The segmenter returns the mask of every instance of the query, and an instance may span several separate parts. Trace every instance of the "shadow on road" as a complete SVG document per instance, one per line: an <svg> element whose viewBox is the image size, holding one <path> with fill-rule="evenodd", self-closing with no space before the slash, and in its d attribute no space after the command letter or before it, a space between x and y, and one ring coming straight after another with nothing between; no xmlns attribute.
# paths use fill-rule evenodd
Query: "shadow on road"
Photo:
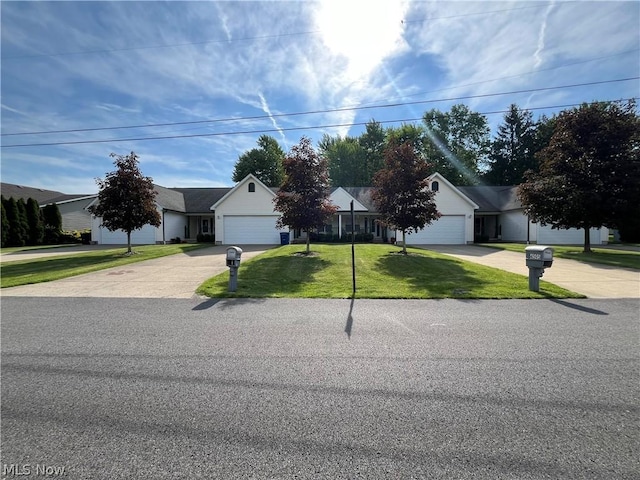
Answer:
<svg viewBox="0 0 640 480"><path fill-rule="evenodd" d="M564 300L556 299L550 299L551 302L559 304L563 306L584 312L596 315L603 315L607 316L609 313L594 309L580 305L575 304Z"/></svg>

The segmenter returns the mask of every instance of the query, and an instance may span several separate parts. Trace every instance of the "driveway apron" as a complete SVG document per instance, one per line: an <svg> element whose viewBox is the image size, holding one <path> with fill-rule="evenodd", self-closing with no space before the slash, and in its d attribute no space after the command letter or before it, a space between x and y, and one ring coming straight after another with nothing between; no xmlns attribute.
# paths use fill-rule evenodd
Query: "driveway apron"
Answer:
<svg viewBox="0 0 640 480"><path fill-rule="evenodd" d="M226 246L214 246L179 254L149 260L50 282L6 288L0 291L0 296L67 297L111 297L134 298L192 298L198 286L207 279L228 270L226 266ZM274 246L243 246L242 261L247 260Z"/></svg>
<svg viewBox="0 0 640 480"><path fill-rule="evenodd" d="M555 258L552 267L545 269L544 275L541 280L551 283L591 298L640 298L640 272L632 269L618 268L604 265L590 264L568 259ZM521 253L469 245L423 245L418 247L443 253L464 260L522 275L528 276L529 272L525 264L525 254Z"/></svg>

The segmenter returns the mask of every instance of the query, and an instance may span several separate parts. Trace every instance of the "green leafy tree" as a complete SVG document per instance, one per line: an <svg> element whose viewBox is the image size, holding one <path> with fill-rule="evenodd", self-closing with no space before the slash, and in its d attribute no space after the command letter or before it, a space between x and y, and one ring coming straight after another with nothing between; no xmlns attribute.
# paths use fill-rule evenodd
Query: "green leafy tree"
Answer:
<svg viewBox="0 0 640 480"><path fill-rule="evenodd" d="M535 158L535 137L536 131L531 112L519 109L516 105L512 103L508 113L505 114L503 123L498 128L497 135L491 145L491 152L489 156L489 170L484 176L486 182L495 185L516 185L522 183L526 170L537 170L537 162Z"/></svg>
<svg viewBox="0 0 640 480"><path fill-rule="evenodd" d="M310 253L310 237L309 233L328 221L338 208L330 202L330 186L327 161L315 152L310 141L307 137L302 137L299 144L293 146L285 158L283 163L285 174L284 180L274 200L275 208L281 215L278 220L278 228L288 226L293 229L299 229L307 233L306 253Z"/></svg>
<svg viewBox="0 0 640 480"><path fill-rule="evenodd" d="M44 206L42 209L42 219L44 227L44 242L48 244L54 244L58 242L62 233L62 218L58 206L52 203Z"/></svg>
<svg viewBox="0 0 640 480"><path fill-rule="evenodd" d="M319 142L319 147L320 155L328 160L328 165L330 181L333 186L369 186L372 179L367 177L366 162L366 153L356 138L352 137L331 137L325 134Z"/></svg>
<svg viewBox="0 0 640 480"><path fill-rule="evenodd" d="M9 221L7 217L5 205L7 201L3 195L0 195L1 225L1 246L3 247L8 246L9 232L10 226Z"/></svg>
<svg viewBox="0 0 640 480"><path fill-rule="evenodd" d="M427 138L424 147L424 157L433 164L433 168L455 185L470 185L477 182L479 170L479 166L487 162L490 143L490 131L486 117L479 113L473 112L464 105L454 105L449 112L442 112L436 109L428 110L423 116L423 122Z"/></svg>
<svg viewBox="0 0 640 480"><path fill-rule="evenodd" d="M105 179L95 179L99 187L98 202L89 209L92 214L102 218L101 225L111 231L122 230L127 233L127 253L131 255L131 232L140 229L146 225L160 226L161 220L155 201L157 193L154 189L152 178L143 176L138 166L139 157L132 151L129 155L124 156L111 153L110 157L115 158L114 165L118 168L114 171L107 173Z"/></svg>
<svg viewBox="0 0 640 480"><path fill-rule="evenodd" d="M38 245L42 243L44 238L44 227L40 208L36 200L32 198L28 198L26 206L26 212L28 227L28 245Z"/></svg>
<svg viewBox="0 0 640 480"><path fill-rule="evenodd" d="M435 193L428 188L428 182L427 178L430 167L420 156L413 145L409 142L400 144L392 138L385 153L385 167L374 176L374 185L377 189L372 193L372 198L380 215L380 220L383 224L402 231L403 247L402 252L406 255L406 232L419 231L441 216L434 201Z"/></svg>
<svg viewBox="0 0 640 480"><path fill-rule="evenodd" d="M259 148L252 149L242 154L235 164L232 178L234 182L238 182L245 178L247 175L252 174L268 186L277 186L281 184L283 179L283 168L282 164L285 154L276 139L267 135L261 135L257 141Z"/></svg>
<svg viewBox="0 0 640 480"><path fill-rule="evenodd" d="M365 176L366 180L362 186L371 186L374 175L384 166L384 152L386 145L386 134L385 130L380 123L372 119L365 125L365 132L358 137L358 142L364 151L365 161Z"/></svg>
<svg viewBox="0 0 640 480"><path fill-rule="evenodd" d="M24 227L24 222L21 221L18 204L14 198L10 197L5 204L7 219L9 224L7 244L9 246L24 246L26 243L27 233Z"/></svg>
<svg viewBox="0 0 640 480"><path fill-rule="evenodd" d="M590 252L590 228L603 226L618 227L640 217L640 126L633 102L596 102L563 112L558 117L549 145L539 153L540 167L539 172L530 171L525 174L526 180L519 188L519 196L527 213L532 219L559 229L575 228L584 229L584 252Z"/></svg>

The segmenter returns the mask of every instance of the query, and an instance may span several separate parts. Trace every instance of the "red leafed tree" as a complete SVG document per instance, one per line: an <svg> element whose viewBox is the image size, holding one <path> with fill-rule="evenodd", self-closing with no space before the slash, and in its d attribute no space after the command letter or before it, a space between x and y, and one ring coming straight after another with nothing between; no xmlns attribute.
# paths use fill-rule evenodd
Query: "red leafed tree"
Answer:
<svg viewBox="0 0 640 480"><path fill-rule="evenodd" d="M274 200L275 208L281 215L278 221L278 228L288 226L293 229L300 229L307 233L306 253L310 251L310 232L328 221L338 208L329 201L330 186L327 161L316 153L307 137L302 137L299 144L293 146L283 161L284 173L284 180Z"/></svg>
<svg viewBox="0 0 640 480"><path fill-rule="evenodd" d="M428 188L428 177L430 165L424 161L416 151L414 146L408 142L399 144L397 139L391 138L385 153L385 167L376 173L373 183L376 189L371 196L379 212L381 223L401 231L403 247L402 253L406 254L406 232L419 231L442 215L437 210L434 198L435 193Z"/></svg>
<svg viewBox="0 0 640 480"><path fill-rule="evenodd" d="M149 177L144 177L138 167L138 156L132 151L128 156L117 155L113 153L109 155L115 159L114 164L118 170L107 173L105 180L95 179L99 187L98 203L89 208L91 213L102 218L102 225L111 231L122 230L127 233L128 253L131 254L131 232L141 228L148 224L158 227L161 223L161 218L156 206L155 199L157 193L154 189L153 180Z"/></svg>

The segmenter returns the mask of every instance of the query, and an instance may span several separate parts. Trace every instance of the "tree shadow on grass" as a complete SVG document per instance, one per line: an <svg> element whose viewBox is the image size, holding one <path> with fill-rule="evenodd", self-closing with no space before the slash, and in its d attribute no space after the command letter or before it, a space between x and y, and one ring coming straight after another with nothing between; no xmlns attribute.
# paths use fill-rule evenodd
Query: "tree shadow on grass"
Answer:
<svg viewBox="0 0 640 480"><path fill-rule="evenodd" d="M305 285L313 282L315 274L328 267L332 264L318 256L292 255L253 259L240 267L238 273L238 288L234 296L241 297L279 297L286 296L300 292Z"/></svg>
<svg viewBox="0 0 640 480"><path fill-rule="evenodd" d="M437 298L466 298L471 296L474 289L482 285L482 281L462 267L459 260L452 258L434 258L426 255L413 253L405 255L392 252L377 259L376 264L380 271L392 277L403 283L408 282L415 291L416 298L424 297ZM393 285L388 285L391 290Z"/></svg>

